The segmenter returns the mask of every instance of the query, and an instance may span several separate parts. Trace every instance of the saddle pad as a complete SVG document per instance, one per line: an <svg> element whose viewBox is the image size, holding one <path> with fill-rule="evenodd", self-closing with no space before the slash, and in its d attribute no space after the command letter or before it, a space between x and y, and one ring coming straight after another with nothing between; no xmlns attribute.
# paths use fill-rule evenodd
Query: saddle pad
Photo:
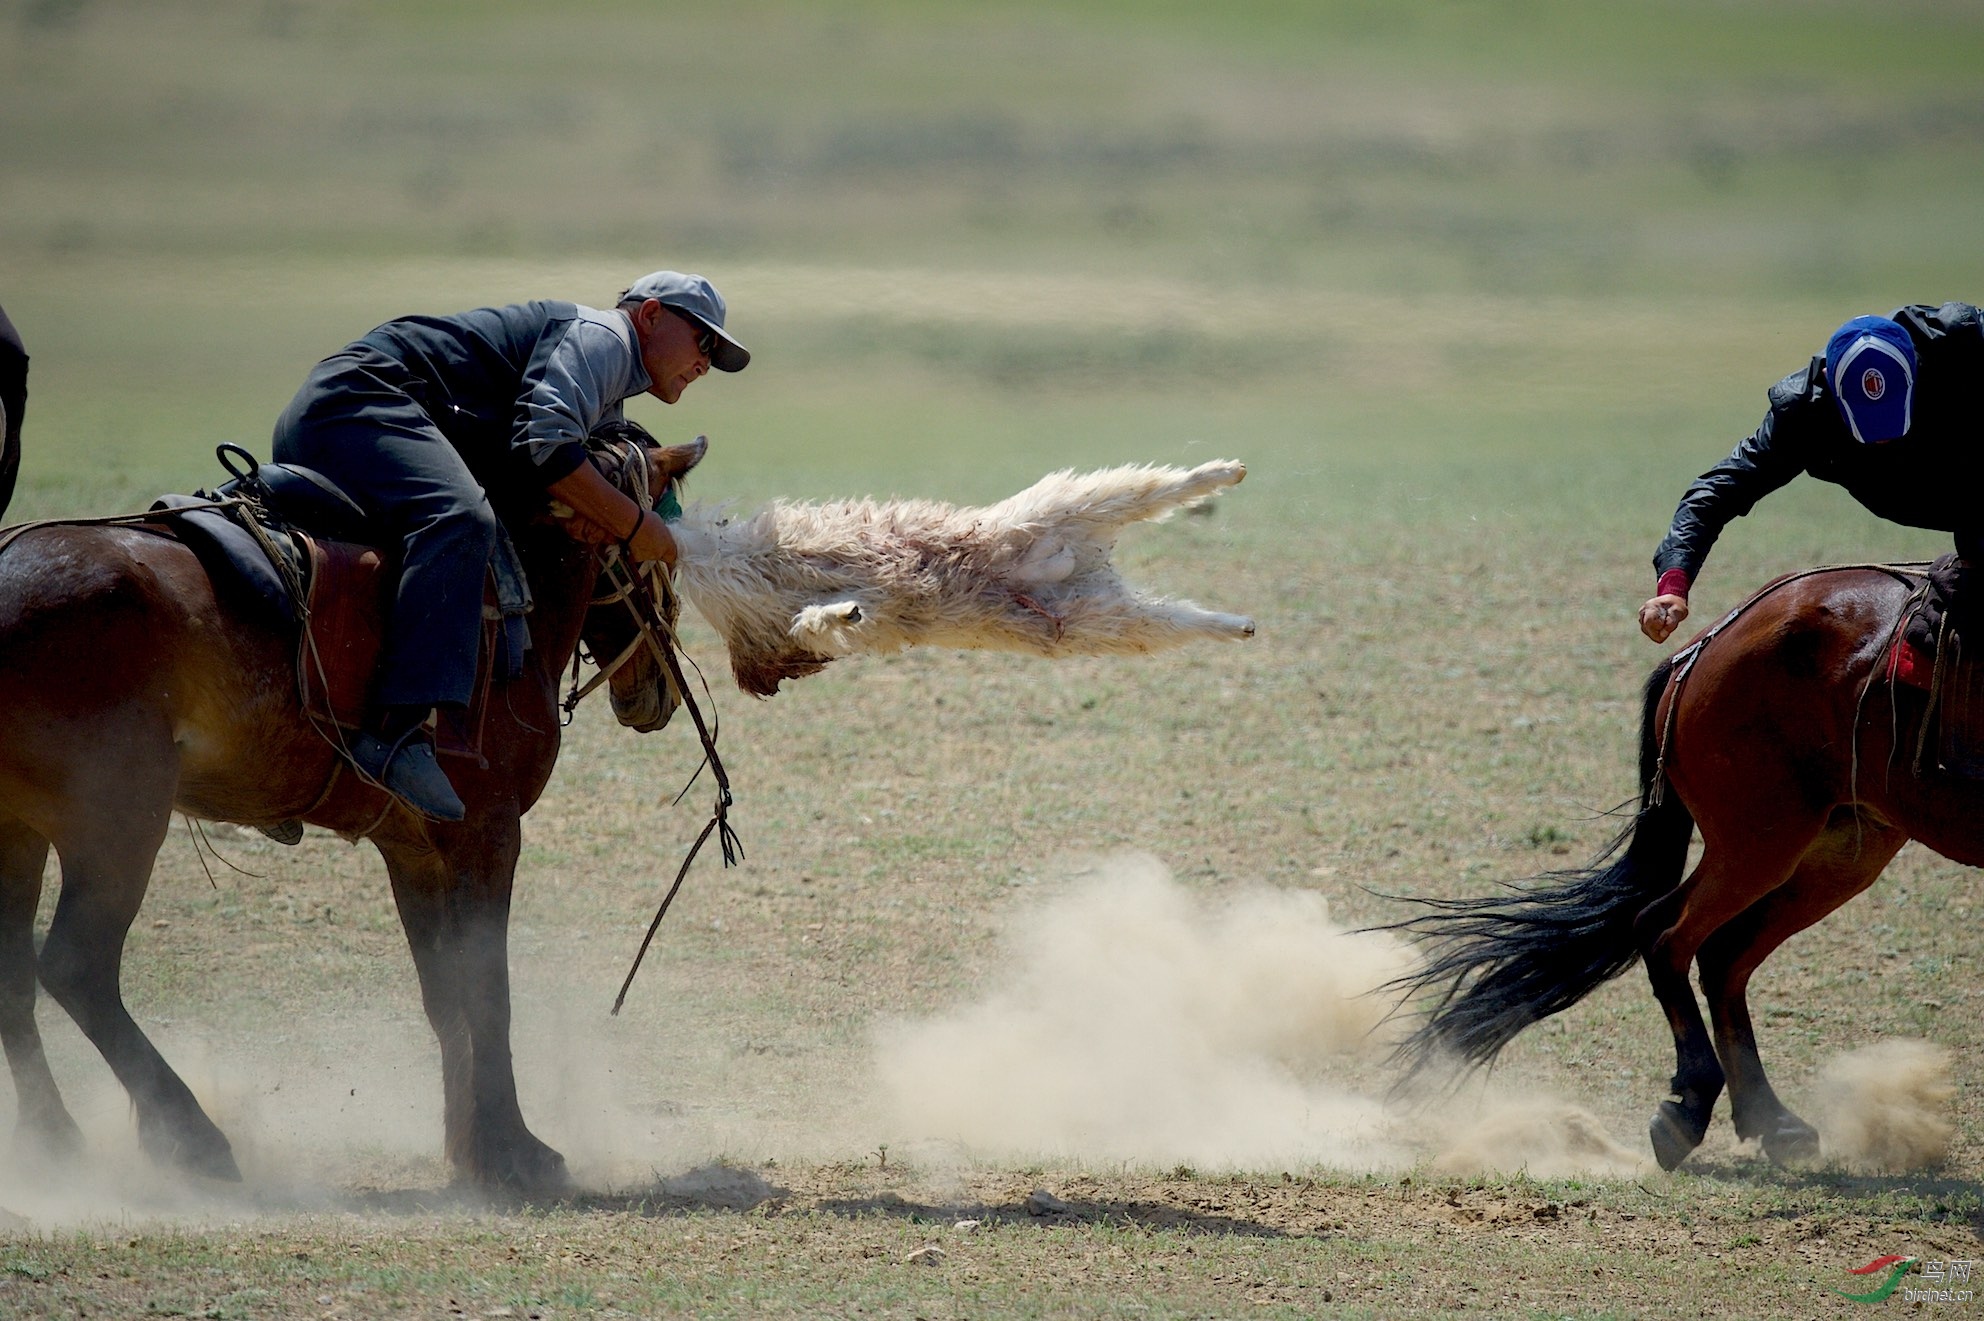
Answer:
<svg viewBox="0 0 1984 1321"><path fill-rule="evenodd" d="M260 612L284 628L297 623L296 604L261 543L245 528L222 512L208 507L210 502L192 496L166 495L154 502L150 511L161 516L159 521L195 554L220 594ZM271 540L281 551L281 533L275 533Z"/></svg>
<svg viewBox="0 0 1984 1321"><path fill-rule="evenodd" d="M308 615L298 654L299 693L307 716L325 733L332 724L346 731L358 730L366 713L383 647L384 626L398 571L377 548L320 539L297 533L309 556ZM469 706L461 716L437 719L435 733L436 751L479 759L499 622L490 621L483 628L475 683Z"/></svg>

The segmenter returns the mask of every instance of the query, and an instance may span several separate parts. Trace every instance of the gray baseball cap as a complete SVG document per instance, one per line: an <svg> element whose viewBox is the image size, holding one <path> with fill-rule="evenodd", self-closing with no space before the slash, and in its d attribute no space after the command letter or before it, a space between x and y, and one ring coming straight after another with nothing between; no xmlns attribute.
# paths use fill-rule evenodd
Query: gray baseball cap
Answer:
<svg viewBox="0 0 1984 1321"><path fill-rule="evenodd" d="M750 361L750 352L723 330L727 304L711 283L699 275L663 270L641 277L620 295L620 303L657 299L665 306L688 315L714 334L714 347L710 356L712 367L728 372L742 371Z"/></svg>

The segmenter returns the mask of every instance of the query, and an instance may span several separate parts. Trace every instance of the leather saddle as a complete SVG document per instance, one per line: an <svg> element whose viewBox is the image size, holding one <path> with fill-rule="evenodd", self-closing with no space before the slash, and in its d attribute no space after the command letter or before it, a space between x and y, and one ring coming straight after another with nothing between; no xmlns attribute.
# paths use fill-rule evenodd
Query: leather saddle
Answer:
<svg viewBox="0 0 1984 1321"><path fill-rule="evenodd" d="M298 536L364 545L372 541L365 512L327 478L299 465L260 464L247 455L248 467L215 491L163 495L150 507L195 553L216 583L233 601L276 623L293 626L303 621L306 603L295 588L311 567ZM220 450L223 465L236 472L229 460L246 452L225 444ZM231 499L245 502L225 509L213 506Z"/></svg>
<svg viewBox="0 0 1984 1321"><path fill-rule="evenodd" d="M259 462L243 448L224 444L216 452L232 478L214 490L160 497L150 511L196 554L221 594L235 605L296 634L298 690L307 715L326 739L342 747L341 731L357 730L366 712L398 573L397 559L362 508L325 476L303 466ZM465 714L438 720L436 751L481 760L481 736L489 689L499 663L506 679L520 676L529 641L525 616L531 608L529 588L506 532L500 536L485 590L484 624L475 690Z"/></svg>

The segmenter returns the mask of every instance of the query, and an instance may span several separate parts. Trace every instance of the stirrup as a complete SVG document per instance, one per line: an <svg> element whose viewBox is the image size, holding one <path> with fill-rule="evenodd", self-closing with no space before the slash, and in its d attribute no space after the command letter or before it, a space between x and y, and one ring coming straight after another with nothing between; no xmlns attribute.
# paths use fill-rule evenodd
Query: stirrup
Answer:
<svg viewBox="0 0 1984 1321"><path fill-rule="evenodd" d="M304 838L304 826L300 820L291 819L276 823L256 825L256 829L270 839L287 846L295 846Z"/></svg>

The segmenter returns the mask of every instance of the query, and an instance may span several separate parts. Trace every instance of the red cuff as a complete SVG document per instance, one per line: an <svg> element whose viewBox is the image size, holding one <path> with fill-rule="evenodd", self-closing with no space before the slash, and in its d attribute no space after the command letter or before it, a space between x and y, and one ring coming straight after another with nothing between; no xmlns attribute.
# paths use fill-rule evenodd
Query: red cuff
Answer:
<svg viewBox="0 0 1984 1321"><path fill-rule="evenodd" d="M1666 571L1659 576L1655 596L1674 595L1685 599L1688 595L1691 584L1690 575L1684 569L1674 568Z"/></svg>

